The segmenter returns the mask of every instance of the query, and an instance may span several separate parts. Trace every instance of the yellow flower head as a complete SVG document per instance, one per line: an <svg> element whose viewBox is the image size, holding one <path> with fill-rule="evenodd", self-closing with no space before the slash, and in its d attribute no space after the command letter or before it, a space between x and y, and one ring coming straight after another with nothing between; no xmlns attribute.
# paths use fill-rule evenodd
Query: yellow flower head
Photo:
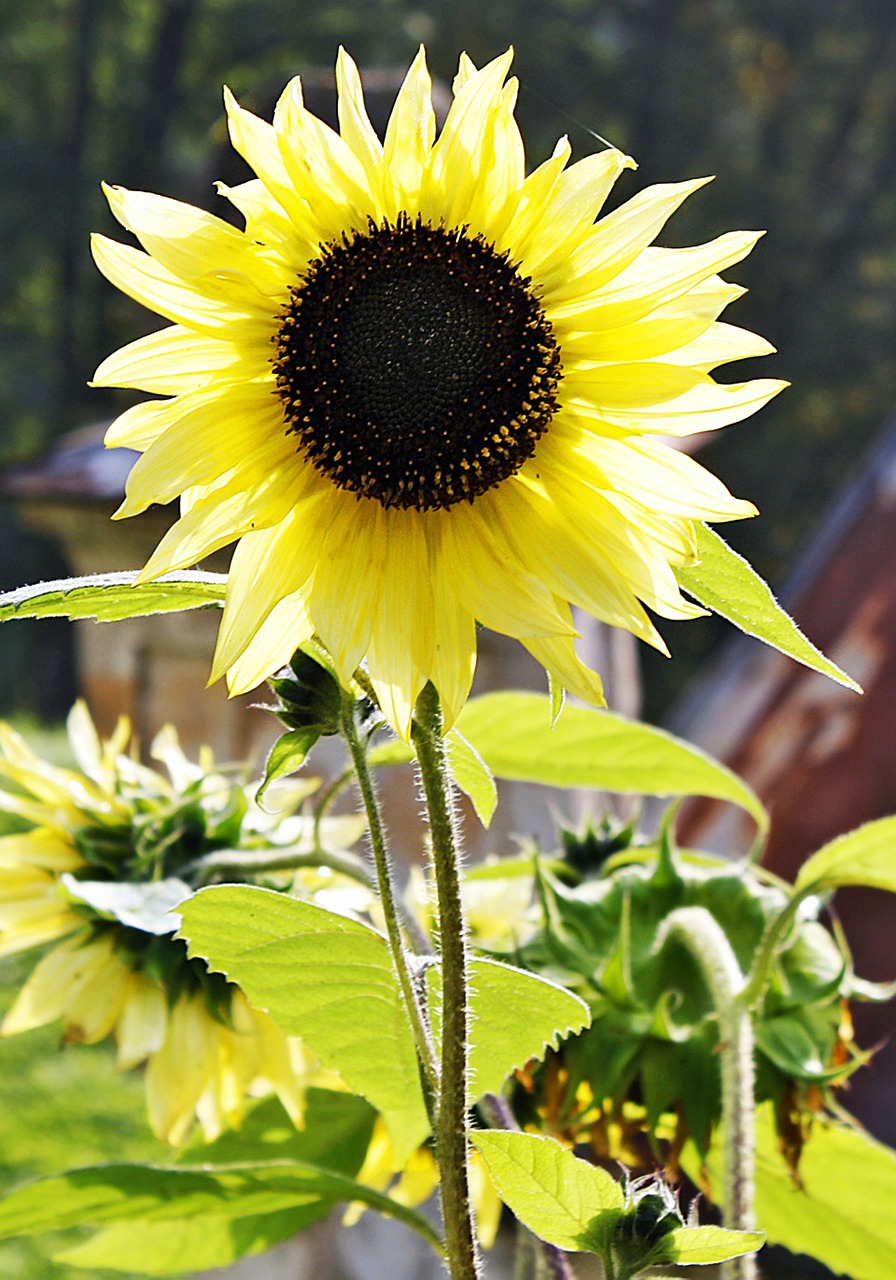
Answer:
<svg viewBox="0 0 896 1280"><path fill-rule="evenodd" d="M302 1123L305 1083L319 1080L317 1065L298 1040L287 1038L265 1014L249 1005L243 993L196 958L188 959L185 944L173 936L178 921L166 913L207 873L190 871L198 855L224 847L249 849L249 856L279 845L298 851L313 849L313 818L299 813L268 815L252 803L248 789L215 771L208 751L198 765L187 759L170 727L161 732L153 745L154 755L165 764L165 775L125 754L130 729L123 719L109 741L100 740L83 702L69 716L69 739L78 768L59 768L40 759L20 736L0 722L0 822L12 829L0 838L0 957L55 942L37 964L2 1022L1 1035L11 1035L61 1019L65 1041L91 1044L113 1037L122 1070L146 1063L147 1110L155 1134L178 1146L198 1124L208 1140L241 1120L248 1098L276 1092L294 1122ZM361 885L306 867L277 882L303 896L334 902L344 909L366 910L373 900ZM322 839L361 834L353 819L322 819Z"/></svg>
<svg viewBox="0 0 896 1280"><path fill-rule="evenodd" d="M560 683L587 700L601 702L601 682L575 655L571 603L664 649L644 606L669 619L702 612L681 596L673 568L694 561L693 520L730 520L755 513L712 475L661 440L730 424L754 412L784 384L767 380L720 385L709 374L719 363L771 351L765 341L716 319L741 290L716 274L748 254L758 235L736 232L687 250L649 247L669 216L704 180L651 187L595 222L616 177L634 162L613 148L571 164L567 140L527 176L507 52L480 70L462 56L451 108L438 137L423 50L404 80L382 142L369 124L357 68L343 51L337 63L340 130L336 134L305 108L299 78L287 85L270 126L226 97L232 143L259 176L223 193L245 218L245 232L197 209L154 195L107 188L111 209L147 252L95 237L95 259L111 282L174 324L113 354L96 372L96 385L134 387L170 398L136 405L111 426L106 443L140 450L119 517L181 497L181 515L145 566L143 581L185 566L236 540L214 666L236 693L253 687L285 662L299 643L316 633L347 683L363 659L387 719L406 736L416 696L428 680L438 688L449 726L466 700L476 662L476 621L520 640Z"/></svg>

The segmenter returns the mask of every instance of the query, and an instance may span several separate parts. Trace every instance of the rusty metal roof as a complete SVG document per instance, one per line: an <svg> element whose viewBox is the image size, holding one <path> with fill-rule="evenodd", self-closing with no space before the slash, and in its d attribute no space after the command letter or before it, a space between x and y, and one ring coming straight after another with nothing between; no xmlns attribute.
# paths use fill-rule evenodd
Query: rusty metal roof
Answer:
<svg viewBox="0 0 896 1280"><path fill-rule="evenodd" d="M771 832L762 864L791 881L806 857L830 840L870 820L896 813L896 420L883 431L858 475L848 484L800 560L782 594L788 610L811 639L865 688L863 697L745 637L734 640L676 710L669 727L717 756L752 784L771 812ZM844 1101L880 1138L896 1144L896 1018L892 1004L860 1006L853 1011L860 1045L883 1045L869 1066L854 1077ZM870 889L847 889L837 894L836 909L852 950L857 973L866 978L886 981L896 976L896 899ZM745 852L754 834L750 820L731 807L700 799L683 808L677 830L681 844L731 854Z"/></svg>

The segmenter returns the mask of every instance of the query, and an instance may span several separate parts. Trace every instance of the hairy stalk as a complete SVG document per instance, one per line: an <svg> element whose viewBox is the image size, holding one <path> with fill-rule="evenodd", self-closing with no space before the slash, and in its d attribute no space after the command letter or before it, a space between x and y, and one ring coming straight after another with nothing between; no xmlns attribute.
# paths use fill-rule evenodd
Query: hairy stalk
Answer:
<svg viewBox="0 0 896 1280"><path fill-rule="evenodd" d="M270 871L290 870L308 867L326 867L369 888L374 887L371 877L361 862L350 855L330 852L318 847L310 851L282 847L260 850L220 849L195 859L180 870L181 877L217 874L221 872L255 874Z"/></svg>
<svg viewBox="0 0 896 1280"><path fill-rule="evenodd" d="M701 965L719 1019L722 1099L724 1221L731 1229L752 1230L755 1226L753 1201L755 1154L754 1108L754 1038L750 1011L743 999L744 977L727 937L712 915L703 907L685 907L672 912L666 920L656 944L658 950L667 938L674 935L685 944ZM723 1264L723 1275L729 1280L755 1280L757 1273L755 1255L746 1255Z"/></svg>
<svg viewBox="0 0 896 1280"><path fill-rule="evenodd" d="M417 700L412 733L428 812L434 870L438 898L439 946L442 964L442 990L441 1083L435 1132L443 1222L451 1280L475 1280L481 1273L473 1226L469 1193L466 1113L468 1034L466 933L460 892L459 845L454 816L450 777L442 732L442 715L437 690L428 683Z"/></svg>
<svg viewBox="0 0 896 1280"><path fill-rule="evenodd" d="M361 740L355 718L355 700L343 693L342 710L342 730L349 747L368 823L369 835L375 863L379 890L393 962L402 991L416 1045L427 1109L433 1122L439 1087L438 1072L434 1047L417 988L410 974L399 921L384 823L372 776L368 764L365 745Z"/></svg>

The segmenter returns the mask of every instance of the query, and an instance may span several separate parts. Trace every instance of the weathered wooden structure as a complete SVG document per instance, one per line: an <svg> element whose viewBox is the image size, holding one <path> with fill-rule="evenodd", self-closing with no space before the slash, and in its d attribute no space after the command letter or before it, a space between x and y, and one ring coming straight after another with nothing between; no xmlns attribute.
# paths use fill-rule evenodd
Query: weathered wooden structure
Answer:
<svg viewBox="0 0 896 1280"><path fill-rule="evenodd" d="M862 697L744 637L735 638L675 711L668 727L716 755L752 784L771 811L772 825L765 865L791 881L805 858L828 841L867 821L896 813L896 421L885 430L861 470L847 486L785 586L782 601L811 640L864 687ZM884 1138L896 1143L896 1013L893 1004L859 1006L854 1015L861 1044L882 1046L871 1066L859 1072L844 1101ZM837 911L851 944L858 974L875 981L896 979L896 898L878 891L852 888L837 895ZM729 807L705 799L688 804L680 818L681 842L725 853L744 853L753 836L748 817Z"/></svg>

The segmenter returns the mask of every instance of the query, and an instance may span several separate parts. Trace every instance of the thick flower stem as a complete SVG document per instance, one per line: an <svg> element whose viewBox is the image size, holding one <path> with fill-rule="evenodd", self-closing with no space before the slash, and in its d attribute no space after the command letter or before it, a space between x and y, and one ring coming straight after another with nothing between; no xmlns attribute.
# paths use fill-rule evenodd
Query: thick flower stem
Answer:
<svg viewBox="0 0 896 1280"><path fill-rule="evenodd" d="M417 990L410 973L399 922L384 823L372 775L368 764L365 745L361 740L355 718L355 701L349 695L343 694L342 729L350 751L368 823L369 836L374 857L380 896L392 958L405 1002L416 1046L424 1092L431 1121L434 1121L439 1082L434 1045Z"/></svg>
<svg viewBox="0 0 896 1280"><path fill-rule="evenodd" d="M468 1173L468 1145L466 1136L468 1029L467 984L467 945L460 890L459 847L451 795L451 783L442 731L442 715L437 690L429 683L419 695L415 710L413 738L428 811L438 903L440 956L442 965L442 1018L440 1088L435 1135L443 1221L451 1280L474 1280L481 1274L471 1214Z"/></svg>
<svg viewBox="0 0 896 1280"><path fill-rule="evenodd" d="M754 1036L750 1011L744 999L745 980L727 937L712 915L703 907L685 907L670 913L656 942L657 949L672 934L685 944L701 965L719 1021L722 1101L724 1224L731 1229L752 1230L755 1226L753 1201L755 1154L754 1107ZM724 1280L754 1280L757 1275L755 1256L748 1254L723 1264Z"/></svg>

